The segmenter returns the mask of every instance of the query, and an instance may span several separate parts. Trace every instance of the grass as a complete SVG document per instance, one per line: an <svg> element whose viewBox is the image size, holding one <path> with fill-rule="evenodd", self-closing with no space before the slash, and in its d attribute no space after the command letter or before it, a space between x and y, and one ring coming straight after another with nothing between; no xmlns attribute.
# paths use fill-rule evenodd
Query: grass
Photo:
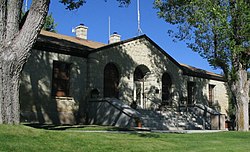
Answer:
<svg viewBox="0 0 250 152"><path fill-rule="evenodd" d="M181 151L193 152L197 151L204 152L216 151L239 152L249 151L250 147L250 132L228 132L196 134L170 134L148 133L133 133L129 134L109 133L98 133L76 132L69 132L54 130L37 129L22 125L16 126L0 125L0 151L13 151L17 152L38 151L40 152L45 151L57 151L64 152L68 151L81 152L120 152L118 151L127 152L138 152L142 151L153 152L174 151L175 152ZM88 130L94 129L95 127L91 127ZM100 129L103 127L96 127L98 128Z"/></svg>

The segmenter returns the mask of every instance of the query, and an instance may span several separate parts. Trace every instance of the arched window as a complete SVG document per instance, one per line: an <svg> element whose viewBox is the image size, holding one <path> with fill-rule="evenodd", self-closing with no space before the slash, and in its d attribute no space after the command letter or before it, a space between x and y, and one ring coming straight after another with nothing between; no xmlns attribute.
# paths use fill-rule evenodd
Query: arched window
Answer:
<svg viewBox="0 0 250 152"><path fill-rule="evenodd" d="M167 105L171 105L171 101L172 102L170 98L171 89L172 83L170 75L168 73L164 73L162 77L162 101Z"/></svg>
<svg viewBox="0 0 250 152"><path fill-rule="evenodd" d="M141 81L144 77L146 74L150 73L150 71L147 66L143 65L138 65L140 66L137 66L134 72L134 81Z"/></svg>
<svg viewBox="0 0 250 152"><path fill-rule="evenodd" d="M118 98L119 94L119 92L118 88L120 76L119 77L119 72L115 64L113 63L109 63L105 66L104 73L104 97L111 97Z"/></svg>
<svg viewBox="0 0 250 152"><path fill-rule="evenodd" d="M144 76L142 70L140 68L136 68L134 72L134 81L138 81L142 80Z"/></svg>

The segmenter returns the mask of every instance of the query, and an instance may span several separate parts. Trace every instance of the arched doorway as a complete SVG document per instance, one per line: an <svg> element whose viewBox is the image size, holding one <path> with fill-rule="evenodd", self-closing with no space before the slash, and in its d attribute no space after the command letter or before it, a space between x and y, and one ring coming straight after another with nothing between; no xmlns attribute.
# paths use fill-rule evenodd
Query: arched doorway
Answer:
<svg viewBox="0 0 250 152"><path fill-rule="evenodd" d="M138 105L142 107L142 108L146 108L146 104L145 87L145 82L147 77L150 73L150 71L147 66L143 65L138 65L140 66L137 66L134 72L134 100L137 104Z"/></svg>
<svg viewBox="0 0 250 152"><path fill-rule="evenodd" d="M171 92L172 81L170 76L166 71L162 76L162 101L164 105L171 106L172 103L171 98L170 96Z"/></svg>
<svg viewBox="0 0 250 152"><path fill-rule="evenodd" d="M105 66L104 73L104 97L111 97L118 98L119 96L119 90L118 88L120 76L119 77L119 72L115 64L113 63L109 63Z"/></svg>

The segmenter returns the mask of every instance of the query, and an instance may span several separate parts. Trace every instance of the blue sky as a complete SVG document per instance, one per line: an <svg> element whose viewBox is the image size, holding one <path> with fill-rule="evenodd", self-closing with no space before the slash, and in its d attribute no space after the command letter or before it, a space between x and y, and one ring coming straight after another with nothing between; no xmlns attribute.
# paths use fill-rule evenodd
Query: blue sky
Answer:
<svg viewBox="0 0 250 152"><path fill-rule="evenodd" d="M88 39L91 40L106 43L108 42L108 19L110 15L111 21L111 33L117 32L121 35L123 40L137 36L137 5L136 0L132 0L131 4L126 8L121 8L116 0L107 0L107 2L104 0L87 0L87 2L84 6L77 10L71 11L63 9L66 8L57 0L52 0L50 6L49 12L52 12L55 21L58 25L56 29L58 33L72 36L76 35L72 31L72 29L81 23L85 24L88 28ZM220 70L214 70L210 67L205 59L201 58L198 54L187 48L185 42L173 42L172 38L166 33L170 29L175 29L175 27L168 24L162 19L157 17L157 11L153 7L153 0L140 0L141 27L143 34L145 34L149 37L175 59L179 62L210 71L220 73Z"/></svg>

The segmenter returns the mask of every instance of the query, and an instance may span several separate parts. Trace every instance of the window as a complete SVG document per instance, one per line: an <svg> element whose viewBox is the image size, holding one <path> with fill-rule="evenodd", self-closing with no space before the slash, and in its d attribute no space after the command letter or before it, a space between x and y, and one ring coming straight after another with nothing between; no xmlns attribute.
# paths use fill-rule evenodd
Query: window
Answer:
<svg viewBox="0 0 250 152"><path fill-rule="evenodd" d="M212 106L214 101L214 91L215 85L213 85L209 84L209 101L208 99L209 103L209 106Z"/></svg>
<svg viewBox="0 0 250 152"><path fill-rule="evenodd" d="M145 76L141 68L139 66L135 69L134 74L134 81L142 81L142 80L144 77Z"/></svg>
<svg viewBox="0 0 250 152"><path fill-rule="evenodd" d="M170 96L171 91L171 87L172 83L170 75L168 73L164 73L162 77L162 102L163 100L164 104L169 105L173 104L172 103Z"/></svg>
<svg viewBox="0 0 250 152"><path fill-rule="evenodd" d="M68 63L57 61L53 61L53 66L52 83L52 96L62 97L69 96L69 89L70 71L70 64Z"/></svg>
<svg viewBox="0 0 250 152"><path fill-rule="evenodd" d="M195 101L196 87L196 86L195 82L188 82L187 84L188 98L188 103L186 104L190 105L193 105Z"/></svg>
<svg viewBox="0 0 250 152"><path fill-rule="evenodd" d="M119 72L115 64L113 63L109 63L105 66L104 73L104 97L111 97L118 98L119 96L119 90L118 88L120 76L119 77Z"/></svg>

